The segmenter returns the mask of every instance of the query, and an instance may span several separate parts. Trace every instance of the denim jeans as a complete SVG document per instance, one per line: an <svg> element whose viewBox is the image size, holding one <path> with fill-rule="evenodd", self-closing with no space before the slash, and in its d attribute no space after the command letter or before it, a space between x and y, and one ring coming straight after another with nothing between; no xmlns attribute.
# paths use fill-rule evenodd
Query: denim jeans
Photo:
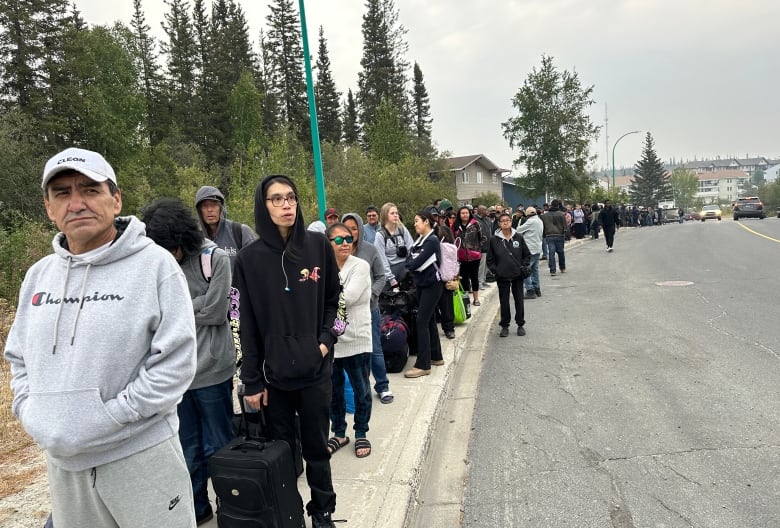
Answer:
<svg viewBox="0 0 780 528"><path fill-rule="evenodd" d="M375 380L374 389L378 395L389 390L389 381L387 375L385 362L381 344L380 322L381 318L380 312L378 307L371 309L372 329L372 343L371 366L371 372Z"/></svg>
<svg viewBox="0 0 780 528"><path fill-rule="evenodd" d="M336 437L345 437L347 425L345 418L346 412L346 402L344 394L345 388L345 372L348 377L353 390L355 403L354 424L355 438L365 438L368 430L372 407L372 401L369 374L371 357L371 353L361 353L356 355L335 359L331 376L333 391L330 406L331 429Z"/></svg>
<svg viewBox="0 0 780 528"><path fill-rule="evenodd" d="M526 290L533 290L540 289L539 272L539 262L540 254L531 254L530 264L529 266L531 270L531 275L524 280L524 286Z"/></svg>
<svg viewBox="0 0 780 528"><path fill-rule="evenodd" d="M179 437L185 459L190 475L193 491L196 517L203 515L209 508L207 485L208 479L208 457L232 440L233 436L232 418L233 414L232 393L232 377L224 382L210 386L186 391L177 409L180 424L179 429Z"/></svg>
<svg viewBox="0 0 780 528"><path fill-rule="evenodd" d="M564 236L549 236L546 238L548 249L548 261L550 272L556 272L556 253L558 256L560 269L565 270L566 268L564 250Z"/></svg>

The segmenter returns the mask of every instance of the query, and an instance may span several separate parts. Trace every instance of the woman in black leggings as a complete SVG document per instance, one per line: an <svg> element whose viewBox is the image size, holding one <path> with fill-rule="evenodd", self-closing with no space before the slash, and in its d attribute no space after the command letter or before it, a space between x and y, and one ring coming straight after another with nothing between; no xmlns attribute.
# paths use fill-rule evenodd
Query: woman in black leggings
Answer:
<svg viewBox="0 0 780 528"><path fill-rule="evenodd" d="M474 217L469 207L464 206L459 209L455 220L454 235L459 246L458 258L460 263L460 270L461 280L464 290L472 293L474 306L480 306L478 295L479 287L478 274L481 256L480 249L482 241L490 234L481 233L480 224ZM456 239L460 239L459 244Z"/></svg>

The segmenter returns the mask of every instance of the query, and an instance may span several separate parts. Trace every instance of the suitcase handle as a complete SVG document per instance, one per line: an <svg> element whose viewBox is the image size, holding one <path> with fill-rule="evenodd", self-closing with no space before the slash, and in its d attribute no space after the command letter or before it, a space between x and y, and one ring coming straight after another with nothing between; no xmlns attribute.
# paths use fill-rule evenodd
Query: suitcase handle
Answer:
<svg viewBox="0 0 780 528"><path fill-rule="evenodd" d="M241 421L240 426L244 432L244 440L249 441L253 439L249 436L249 424L247 417L246 405L244 399L245 391L245 387L243 383L240 383L237 388L237 393L239 404L241 411ZM260 421L261 428L264 433L267 429L267 425L264 410L261 405L260 409L257 411ZM239 429L239 437L241 433Z"/></svg>
<svg viewBox="0 0 780 528"><path fill-rule="evenodd" d="M245 441L236 444L230 447L231 450L237 450L245 448L252 448L257 449L261 451L265 449L265 443L261 441L257 441L249 439L245 439Z"/></svg>

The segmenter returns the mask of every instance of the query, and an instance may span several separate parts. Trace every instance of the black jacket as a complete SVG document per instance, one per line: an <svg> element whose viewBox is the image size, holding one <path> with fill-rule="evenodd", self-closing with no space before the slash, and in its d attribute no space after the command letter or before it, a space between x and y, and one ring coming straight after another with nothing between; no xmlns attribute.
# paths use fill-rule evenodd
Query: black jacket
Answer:
<svg viewBox="0 0 780 528"><path fill-rule="evenodd" d="M602 208L599 217L599 222L602 227L610 227L614 226L619 225L619 214L618 210L611 206Z"/></svg>
<svg viewBox="0 0 780 528"><path fill-rule="evenodd" d="M234 308L240 312L240 340L243 356L241 375L247 395L258 394L268 385L284 390L294 390L318 384L330 379L336 336L332 329L337 310L340 291L339 271L332 248L324 235L305 229L300 206L289 238L284 241L269 216L264 195L270 176L261 182L255 193L255 219L260 238L254 243L242 249L235 261L234 284L240 292L240 305ZM321 342L331 350L324 359L319 348Z"/></svg>
<svg viewBox="0 0 780 528"><path fill-rule="evenodd" d="M512 280L520 278L525 278L521 267L529 267L531 256L530 251L521 234L516 232L513 228L512 235L508 241L503 234L496 234L490 238L490 242L486 262L488 268L497 280Z"/></svg>
<svg viewBox="0 0 780 528"><path fill-rule="evenodd" d="M406 262L406 266L412 273L414 285L418 288L422 288L429 287L439 281L438 273L438 266L441 260L440 243L435 231L431 231L429 235L424 239L417 238L411 249L411 254ZM434 254L436 258L434 263L422 269L420 269Z"/></svg>

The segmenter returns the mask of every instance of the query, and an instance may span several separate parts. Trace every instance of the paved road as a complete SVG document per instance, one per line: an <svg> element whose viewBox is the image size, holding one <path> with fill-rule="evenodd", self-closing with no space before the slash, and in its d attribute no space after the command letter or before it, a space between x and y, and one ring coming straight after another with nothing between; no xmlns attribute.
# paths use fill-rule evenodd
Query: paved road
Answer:
<svg viewBox="0 0 780 528"><path fill-rule="evenodd" d="M666 527L779 527L780 523L780 329L777 318L777 301L780 290L780 219L692 223L619 231L612 254L605 253L603 239L568 251L567 273L553 278L543 273L543 298L526 302L527 337L497 338L497 327L492 329L477 391L462 519L463 527Z"/></svg>

